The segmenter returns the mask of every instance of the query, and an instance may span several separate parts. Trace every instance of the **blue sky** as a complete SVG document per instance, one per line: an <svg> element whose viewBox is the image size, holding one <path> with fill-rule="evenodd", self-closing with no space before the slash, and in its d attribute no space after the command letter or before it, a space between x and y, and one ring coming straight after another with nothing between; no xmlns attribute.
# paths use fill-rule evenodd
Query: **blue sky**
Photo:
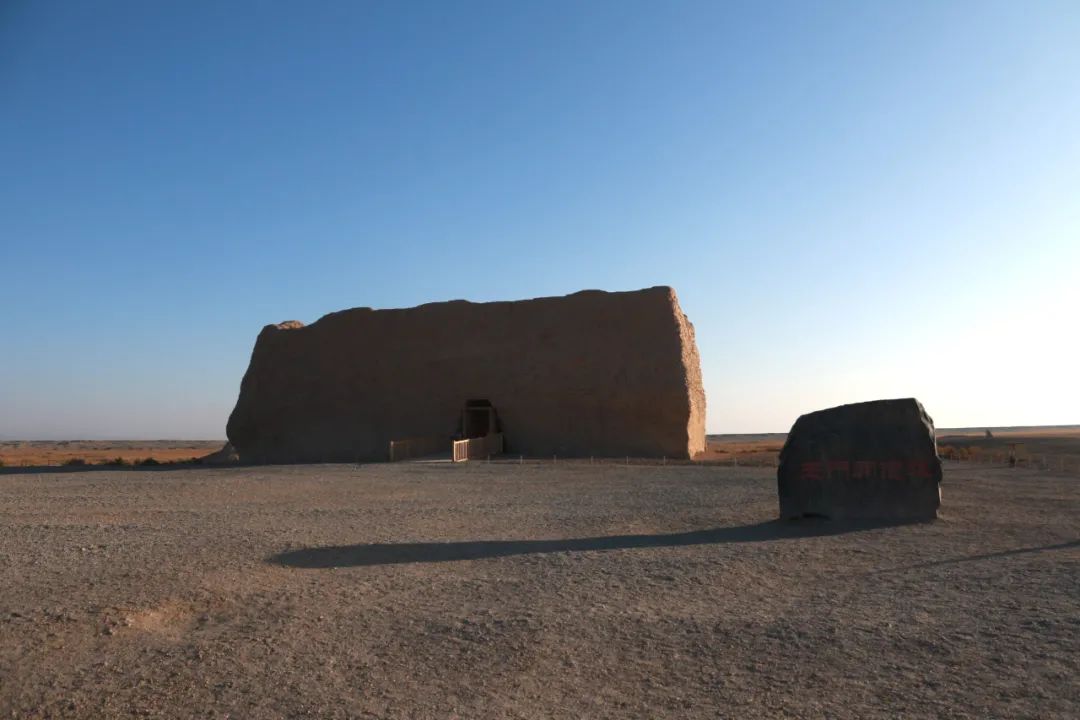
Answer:
<svg viewBox="0 0 1080 720"><path fill-rule="evenodd" d="M0 7L0 297L6 327L0 342L0 436L12 438L221 438L255 337L262 325L357 306L398 307L445 299L491 300L672 284L697 330L708 397L709 432L785 431L800 413L845 402L914 394L942 426L1080 423L1080 5L1074 2L719 3L715 2L87 2L8 2Z"/></svg>

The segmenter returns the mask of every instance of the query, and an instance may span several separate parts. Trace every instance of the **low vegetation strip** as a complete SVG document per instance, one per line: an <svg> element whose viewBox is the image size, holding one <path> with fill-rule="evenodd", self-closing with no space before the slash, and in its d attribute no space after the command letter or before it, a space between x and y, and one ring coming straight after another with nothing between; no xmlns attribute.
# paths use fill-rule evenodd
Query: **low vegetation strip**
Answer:
<svg viewBox="0 0 1080 720"><path fill-rule="evenodd" d="M146 464L148 460L159 463L189 462L220 449L223 441L175 441L171 440L93 441L0 441L0 465L11 467L115 465L116 466Z"/></svg>

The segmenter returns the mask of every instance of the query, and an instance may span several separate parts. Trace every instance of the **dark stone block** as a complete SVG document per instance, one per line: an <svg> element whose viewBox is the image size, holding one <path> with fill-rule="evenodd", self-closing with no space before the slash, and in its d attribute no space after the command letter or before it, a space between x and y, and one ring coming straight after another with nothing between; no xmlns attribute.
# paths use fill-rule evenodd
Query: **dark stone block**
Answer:
<svg viewBox="0 0 1080 720"><path fill-rule="evenodd" d="M839 520L922 521L936 518L940 500L941 463L938 457L933 422L917 399L875 400L803 414L794 424L781 451L778 472L778 493L781 518L822 517Z"/></svg>

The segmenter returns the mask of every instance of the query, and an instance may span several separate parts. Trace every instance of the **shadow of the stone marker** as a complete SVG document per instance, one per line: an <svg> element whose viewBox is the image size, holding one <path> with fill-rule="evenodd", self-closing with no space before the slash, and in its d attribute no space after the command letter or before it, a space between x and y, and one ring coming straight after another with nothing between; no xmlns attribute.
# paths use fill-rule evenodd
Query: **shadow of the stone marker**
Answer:
<svg viewBox="0 0 1080 720"><path fill-rule="evenodd" d="M307 548L284 552L268 558L268 562L296 568L329 568L459 561L545 553L672 547L708 544L749 543L832 535L892 526L896 523L869 523L843 522L807 519L796 521L769 521L755 524L670 534L624 535L544 540L504 540L482 541L364 544Z"/></svg>

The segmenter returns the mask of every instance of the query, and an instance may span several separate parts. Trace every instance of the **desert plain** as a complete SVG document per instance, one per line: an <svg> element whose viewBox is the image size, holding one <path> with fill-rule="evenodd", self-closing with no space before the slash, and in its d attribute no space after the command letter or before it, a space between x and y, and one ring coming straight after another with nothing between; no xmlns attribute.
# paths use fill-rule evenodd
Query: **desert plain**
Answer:
<svg viewBox="0 0 1080 720"><path fill-rule="evenodd" d="M932 523L886 527L812 521L778 523L774 468L748 465L543 462L509 458L493 462L309 465L211 468L194 465L144 468L0 468L0 716L24 718L144 717L321 718L1076 718L1080 710L1080 478L1049 468L946 462L941 518Z"/></svg>
<svg viewBox="0 0 1080 720"><path fill-rule="evenodd" d="M158 463L187 462L207 455L221 448L224 441L220 440L80 440L55 441L34 440L0 440L0 467L28 467L66 465L74 467L81 465L133 465L142 463L150 459Z"/></svg>

